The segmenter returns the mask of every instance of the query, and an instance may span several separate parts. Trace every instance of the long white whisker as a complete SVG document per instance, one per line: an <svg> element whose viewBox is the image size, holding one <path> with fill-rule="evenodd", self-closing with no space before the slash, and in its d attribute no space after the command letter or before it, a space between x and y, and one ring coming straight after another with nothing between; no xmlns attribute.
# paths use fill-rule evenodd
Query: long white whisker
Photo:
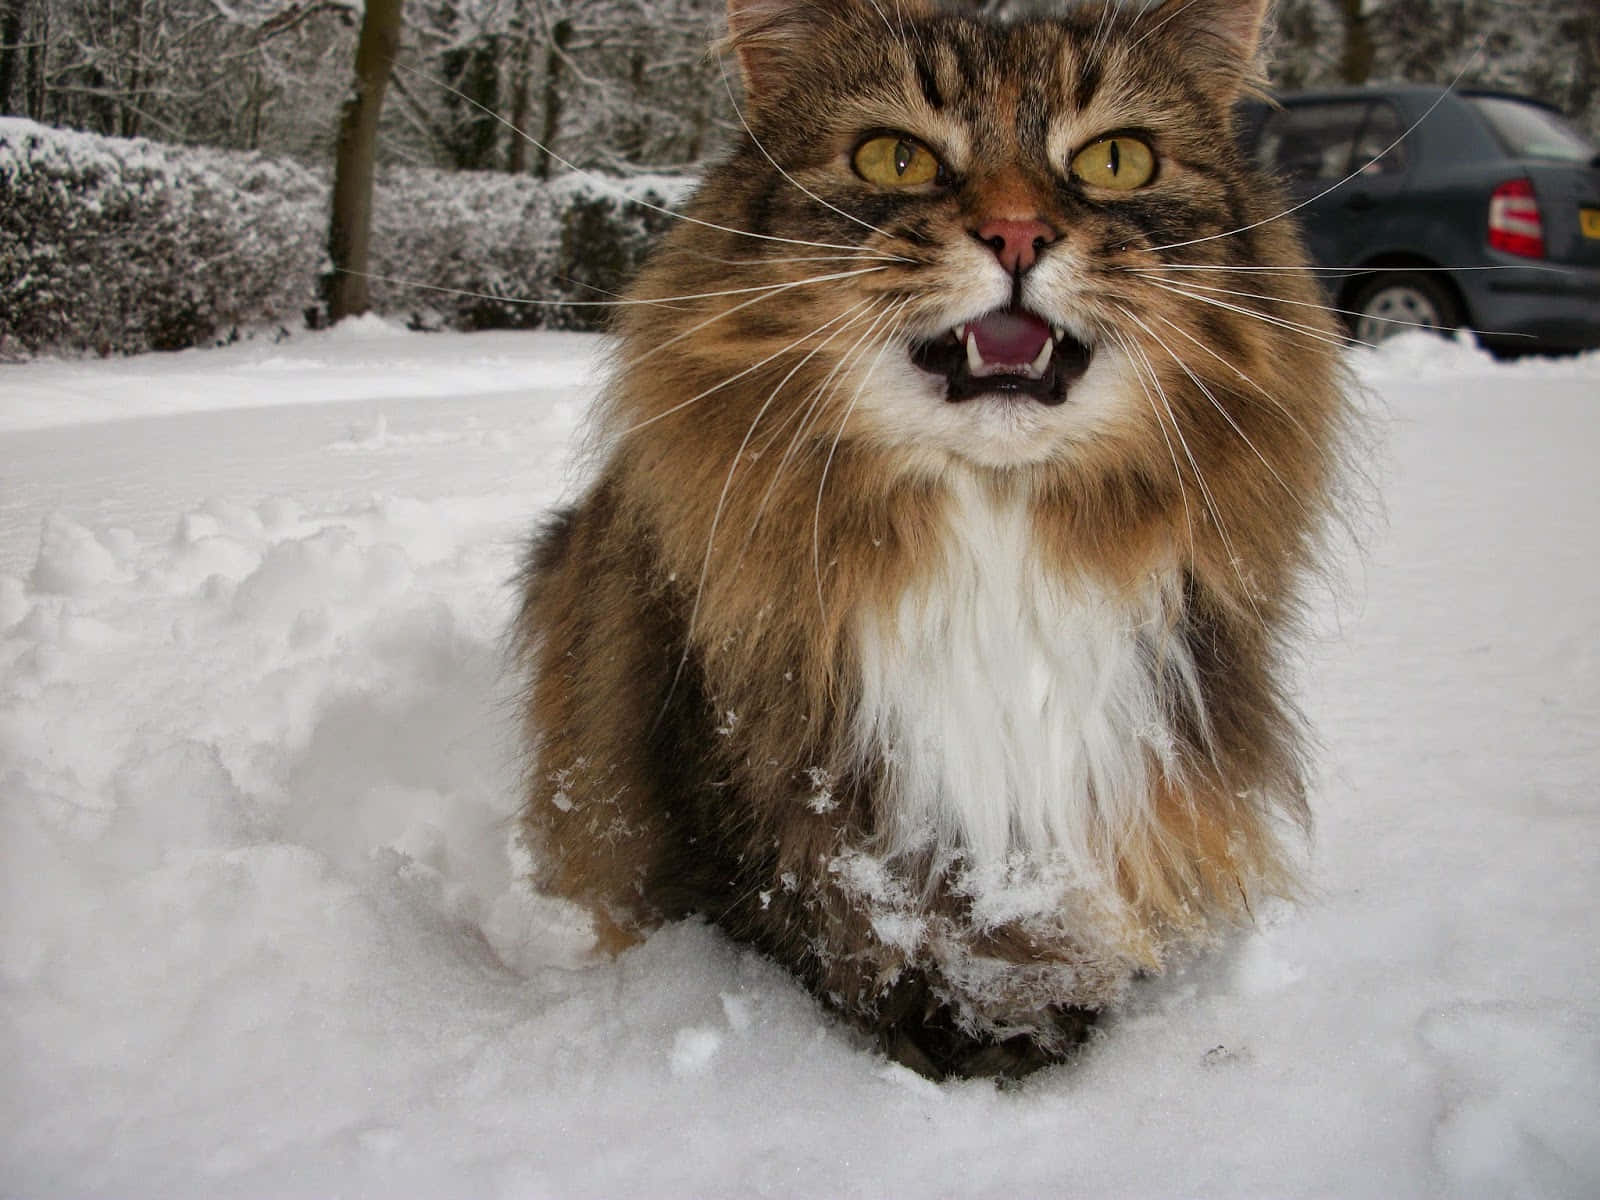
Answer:
<svg viewBox="0 0 1600 1200"><path fill-rule="evenodd" d="M1246 298L1270 300L1277 304L1312 308L1321 311L1346 316L1359 317L1365 315L1355 311L1332 307L1308 301L1300 301L1253 292L1222 288L1196 283L1190 283L1185 286L1208 293ZM1388 324L1433 331L1439 327L1424 322L1408 321L1397 318L1380 317L1374 318ZM1532 337L1532 335L1489 330L1479 331L1494 337ZM1151 280L1161 287L1163 281Z"/></svg>
<svg viewBox="0 0 1600 1200"><path fill-rule="evenodd" d="M1206 384L1170 345L1135 313L1125 307L1119 306L1126 317L1138 325L1159 347L1165 351L1201 392L1269 472L1295 504L1305 511L1302 501L1239 425L1237 421Z"/></svg>
<svg viewBox="0 0 1600 1200"><path fill-rule="evenodd" d="M1309 325L1257 311L1162 281L1148 280L1150 285L1159 289L1288 330L1317 341L1343 348L1345 339Z"/></svg>
<svg viewBox="0 0 1600 1200"><path fill-rule="evenodd" d="M1119 330L1111 330L1112 337L1122 348L1133 368L1135 378L1144 393L1168 449L1185 514L1191 561L1195 558L1193 517L1181 468L1178 462L1176 452L1154 397L1144 380L1144 375L1125 336Z"/></svg>
<svg viewBox="0 0 1600 1200"><path fill-rule="evenodd" d="M871 262L898 263L904 261L900 257L867 251L854 254L782 256L745 258L727 258L706 254L699 255L700 261L732 266L744 266L816 262Z"/></svg>
<svg viewBox="0 0 1600 1200"><path fill-rule="evenodd" d="M1130 339L1126 344L1135 350L1149 372L1152 381L1171 422L1175 434L1194 475L1206 508L1210 514L1233 572L1240 585L1241 592L1259 621L1263 618L1240 568L1238 559L1215 498L1185 437L1178 419L1154 366L1144 348Z"/></svg>
<svg viewBox="0 0 1600 1200"><path fill-rule="evenodd" d="M877 13L891 37L909 52L909 47L903 20L903 12L897 4L897 11L901 17L901 24L898 30L890 22L887 15L879 4L877 0L868 0L872 7Z"/></svg>
<svg viewBox="0 0 1600 1200"><path fill-rule="evenodd" d="M797 180L773 158L749 124L734 94L724 61L718 60L726 93L739 120L752 142L772 166L787 181L806 196L846 219L885 238L893 238L892 234L850 213L817 195Z"/></svg>
<svg viewBox="0 0 1600 1200"><path fill-rule="evenodd" d="M1185 0L1185 2L1177 7L1160 21L1150 28L1135 41L1129 49L1135 49L1150 37L1155 34L1169 22L1178 16L1193 4L1196 0ZM1134 27L1151 11L1151 5L1145 4L1135 19Z"/></svg>
<svg viewBox="0 0 1600 1200"><path fill-rule="evenodd" d="M804 280L658 298L621 298L589 301L521 298L450 287L367 272L350 272L371 280L459 296L486 299L523 306L546 307L620 307L646 305L670 307L680 302L786 289L792 286L827 282L885 269L880 266L855 271L826 274Z"/></svg>
<svg viewBox="0 0 1600 1200"><path fill-rule="evenodd" d="M1100 53L1101 41L1107 30L1109 23L1109 18L1114 9L1110 0L1102 4L1089 47L1085 54L1085 60L1092 60Z"/></svg>
<svg viewBox="0 0 1600 1200"><path fill-rule="evenodd" d="M1224 539L1226 539L1226 532L1207 484L1186 438L1157 372L1145 349L1130 338L1124 338L1123 344L1141 360L1181 447L1193 473L1205 504Z"/></svg>
<svg viewBox="0 0 1600 1200"><path fill-rule="evenodd" d="M648 298L627 302L643 304L673 302L687 300L722 297L783 290L852 278L888 269L882 266L871 266L848 271L827 273L798 280L728 289L691 295L666 297L659 301L653 298Z"/></svg>
<svg viewBox="0 0 1600 1200"><path fill-rule="evenodd" d="M826 619L826 607L823 591L820 560L820 528L822 500L828 476L845 428L857 402L886 350L892 343L899 327L894 325L883 337L877 353L844 411L820 475L813 517L813 563L820 614ZM885 312L893 322L913 299L908 296L901 300L898 306Z"/></svg>
<svg viewBox="0 0 1600 1200"><path fill-rule="evenodd" d="M758 426L782 390L803 367L841 332L862 316L859 310L874 303L869 297L834 316L799 341L804 341L821 333L831 325L844 321L829 337L806 353L771 390L751 421L740 445L735 452L718 498L708 533L707 544L686 629L684 649L666 697L670 703L688 659L710 569L717 532L738 467Z"/></svg>
<svg viewBox="0 0 1600 1200"><path fill-rule="evenodd" d="M1274 396L1237 366L1219 354L1177 323L1158 313L1151 313L1155 318L1237 375L1239 379L1253 388L1274 407L1280 411L1287 420L1303 433L1308 433L1303 424L1281 400Z"/></svg>
<svg viewBox="0 0 1600 1200"><path fill-rule="evenodd" d="M618 438L628 436L696 403L708 396L751 374L780 356L792 350L814 335L813 331L699 393L620 432ZM642 361L643 355L633 363Z"/></svg>
<svg viewBox="0 0 1600 1200"><path fill-rule="evenodd" d="M764 457L783 430L797 415L809 414L818 398L848 360L850 351L846 351L825 376L818 386L807 399L794 406L789 414L775 426L761 447L754 453L753 458L758 459ZM873 309L869 308L866 312L858 313L832 333L798 365L801 366L838 336L867 318ZM779 461L778 466L753 519L752 534L765 510L766 502L771 496L772 488L790 456L787 452ZM886 302L879 298L869 302L873 306ZM860 344L859 338L856 345Z"/></svg>
<svg viewBox="0 0 1600 1200"><path fill-rule="evenodd" d="M843 321L828 337L810 350L791 368L771 391L751 422L730 466L712 518L706 556L702 570L694 608L698 610L700 596L709 566L716 531L739 464L748 448L758 426L782 390L805 365L843 332L865 318L867 314L860 311L876 304L875 300L869 298L861 301L818 327L807 337L812 337L836 323ZM691 613L689 628L694 628L694 617Z"/></svg>
<svg viewBox="0 0 1600 1200"><path fill-rule="evenodd" d="M837 380L853 362L859 350L869 339L881 320L882 312L840 357L803 403L795 406L791 414L778 424L757 454L763 457L790 420L799 417L794 431L783 454L779 459L753 516L739 557L741 561L748 552L785 471L795 457L814 418L831 394Z"/></svg>
<svg viewBox="0 0 1600 1200"><path fill-rule="evenodd" d="M799 281L795 283L777 286L772 290L731 306L660 343L630 361L635 366L712 325L744 309L781 295L794 286L800 286L808 281ZM840 277L848 277L854 274L865 274L886 268L869 268L858 272L845 273Z"/></svg>
<svg viewBox="0 0 1600 1200"><path fill-rule="evenodd" d="M881 314L840 357L803 404L797 405L792 415L799 418L793 435L778 462L753 518L749 537L753 538L785 470L793 460L815 416L831 396L837 385L837 381L857 359L860 349L870 338L882 318ZM773 431L759 453L764 455L788 423L787 417Z"/></svg>
<svg viewBox="0 0 1600 1200"><path fill-rule="evenodd" d="M1219 271L1287 275L1318 274L1341 274L1349 276L1388 273L1452 273L1474 271L1534 270L1565 275L1574 274L1574 268L1543 264L1499 264L1453 267L1395 266L1334 266L1302 265L1284 266L1173 263L1150 263L1111 267L1113 271L1130 273L1149 272Z"/></svg>

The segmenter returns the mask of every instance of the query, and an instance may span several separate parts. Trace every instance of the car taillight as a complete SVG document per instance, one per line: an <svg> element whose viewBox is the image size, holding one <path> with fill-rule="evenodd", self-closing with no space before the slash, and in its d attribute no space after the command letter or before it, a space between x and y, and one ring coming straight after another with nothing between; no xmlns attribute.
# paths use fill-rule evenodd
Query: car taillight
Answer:
<svg viewBox="0 0 1600 1200"><path fill-rule="evenodd" d="M1488 222L1488 240L1492 247L1516 255L1533 258L1543 258L1545 254L1542 226L1538 204L1531 181L1524 178L1505 182L1495 189L1491 197Z"/></svg>

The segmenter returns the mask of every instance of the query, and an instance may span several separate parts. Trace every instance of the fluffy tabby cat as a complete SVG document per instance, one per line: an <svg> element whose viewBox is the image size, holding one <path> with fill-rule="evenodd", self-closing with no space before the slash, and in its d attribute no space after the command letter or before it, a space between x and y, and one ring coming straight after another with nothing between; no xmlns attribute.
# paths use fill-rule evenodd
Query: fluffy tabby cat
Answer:
<svg viewBox="0 0 1600 1200"><path fill-rule="evenodd" d="M730 0L731 41L744 76L747 135L707 179L622 310L619 364L600 413L604 461L582 501L551 519L532 547L519 626L532 765L524 824L542 887L588 906L607 948L623 948L663 921L698 912L787 965L831 1006L878 1035L885 1053L930 1076L1021 1073L1066 1053L1132 978L1291 885L1282 838L1304 819L1302 733L1282 689L1280 659L1325 514L1342 422L1336 338L1277 190L1238 156L1229 129L1234 100L1252 85L1267 0L1171 0L1148 7L1084 4L1058 18L987 24L904 0Z"/></svg>

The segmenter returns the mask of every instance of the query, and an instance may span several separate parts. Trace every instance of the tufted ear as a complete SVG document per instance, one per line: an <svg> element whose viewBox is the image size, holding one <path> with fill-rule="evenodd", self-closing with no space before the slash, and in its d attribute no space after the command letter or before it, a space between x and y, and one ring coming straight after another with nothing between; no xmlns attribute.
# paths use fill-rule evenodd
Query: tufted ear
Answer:
<svg viewBox="0 0 1600 1200"><path fill-rule="evenodd" d="M929 0L728 0L729 42L738 55L746 96L756 102L781 89L788 74L818 48L818 43L831 32L851 29L876 31L887 37L903 37L897 22L930 13Z"/></svg>
<svg viewBox="0 0 1600 1200"><path fill-rule="evenodd" d="M1149 28L1182 45L1189 61L1198 61L1230 101L1242 91L1256 87L1265 76L1259 60L1272 0L1167 0L1143 20Z"/></svg>

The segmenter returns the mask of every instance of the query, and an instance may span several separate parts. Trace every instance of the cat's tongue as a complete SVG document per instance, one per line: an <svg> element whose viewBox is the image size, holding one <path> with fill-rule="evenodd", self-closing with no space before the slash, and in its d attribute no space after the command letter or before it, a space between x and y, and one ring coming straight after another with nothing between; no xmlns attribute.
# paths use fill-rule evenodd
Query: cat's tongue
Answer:
<svg viewBox="0 0 1600 1200"><path fill-rule="evenodd" d="M994 313L966 325L963 336L970 347L974 347L985 365L997 367L1024 367L1034 363L1039 357L1045 345L1053 336L1047 323L1032 314L1002 311Z"/></svg>

